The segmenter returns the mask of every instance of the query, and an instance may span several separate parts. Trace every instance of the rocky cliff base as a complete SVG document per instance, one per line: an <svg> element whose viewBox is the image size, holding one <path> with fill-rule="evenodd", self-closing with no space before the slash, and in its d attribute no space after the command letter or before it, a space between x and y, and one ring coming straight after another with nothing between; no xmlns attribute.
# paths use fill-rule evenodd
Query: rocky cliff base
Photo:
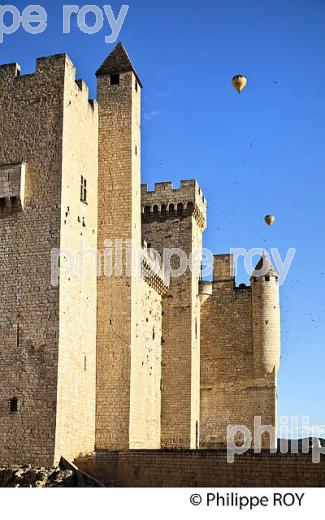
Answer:
<svg viewBox="0 0 325 520"><path fill-rule="evenodd" d="M50 487L103 487L103 485L91 476L79 470L79 468L65 459L61 458L59 467L55 468L48 468L44 467L36 468L29 465L0 467L0 487L37 487L41 488Z"/></svg>
<svg viewBox="0 0 325 520"><path fill-rule="evenodd" d="M77 487L77 478L73 471L69 470L62 470L59 468L33 468L30 466L12 466L10 467L0 468L0 487Z"/></svg>

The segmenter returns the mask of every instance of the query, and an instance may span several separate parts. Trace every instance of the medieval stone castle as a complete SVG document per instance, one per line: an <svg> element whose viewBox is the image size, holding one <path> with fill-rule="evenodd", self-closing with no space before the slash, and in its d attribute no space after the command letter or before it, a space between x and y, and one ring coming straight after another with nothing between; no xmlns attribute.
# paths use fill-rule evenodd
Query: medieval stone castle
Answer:
<svg viewBox="0 0 325 520"><path fill-rule="evenodd" d="M0 462L52 465L62 456L72 460L80 454L110 450L177 448L188 449L214 447L226 443L227 424L243 424L252 429L254 416L261 416L263 424L275 424L280 343L279 291L277 274L271 266L263 277L253 273L250 286L236 286L232 255L215 255L212 282L201 281L199 265L177 277L165 278L164 266L149 277L155 259L152 249L161 254L165 248L181 248L188 256L194 252L201 258L202 234L206 226L206 201L196 181L184 180L176 190L170 182L157 183L153 192L140 185L140 121L142 84L123 47L120 43L97 71L97 101L89 100L87 84L76 78L76 69L65 54L38 59L35 74L21 75L18 64L0 65ZM86 274L81 277L76 266L68 270L69 252L77 254L81 238L88 249L107 255L107 244L120 242L121 250L111 249L113 266L119 254L123 268L109 276L103 272L98 275L93 257L87 259ZM53 251L61 249L59 284L51 283ZM139 284L136 257L142 248L143 278ZM126 243L130 254L129 270L124 269Z"/></svg>

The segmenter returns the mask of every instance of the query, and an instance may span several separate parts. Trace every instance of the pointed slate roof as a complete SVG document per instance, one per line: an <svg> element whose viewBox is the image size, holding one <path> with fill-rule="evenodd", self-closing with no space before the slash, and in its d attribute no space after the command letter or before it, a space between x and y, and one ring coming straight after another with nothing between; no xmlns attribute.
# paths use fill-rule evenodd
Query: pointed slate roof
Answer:
<svg viewBox="0 0 325 520"><path fill-rule="evenodd" d="M118 74L120 74L132 71L135 75L141 87L142 87L142 84L123 45L120 41L118 44L96 72L96 76Z"/></svg>
<svg viewBox="0 0 325 520"><path fill-rule="evenodd" d="M264 254L263 254L256 266L255 269L252 274L252 277L256 276L260 276L260 272L263 268L263 275L277 277L278 275L277 271L276 270L270 261L268 257ZM264 270L266 270L265 274Z"/></svg>

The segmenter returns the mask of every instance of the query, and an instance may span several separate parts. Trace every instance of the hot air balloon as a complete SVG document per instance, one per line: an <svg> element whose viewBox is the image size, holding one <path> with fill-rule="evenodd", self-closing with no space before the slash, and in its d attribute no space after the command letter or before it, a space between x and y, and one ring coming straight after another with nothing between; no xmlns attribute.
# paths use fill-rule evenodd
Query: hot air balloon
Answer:
<svg viewBox="0 0 325 520"><path fill-rule="evenodd" d="M271 215L269 215L265 216L265 220L264 218L266 224L270 226L274 224L275 220L275 216Z"/></svg>
<svg viewBox="0 0 325 520"><path fill-rule="evenodd" d="M232 78L232 83L233 87L237 90L238 94L246 87L247 83L247 78L242 75L237 75Z"/></svg>

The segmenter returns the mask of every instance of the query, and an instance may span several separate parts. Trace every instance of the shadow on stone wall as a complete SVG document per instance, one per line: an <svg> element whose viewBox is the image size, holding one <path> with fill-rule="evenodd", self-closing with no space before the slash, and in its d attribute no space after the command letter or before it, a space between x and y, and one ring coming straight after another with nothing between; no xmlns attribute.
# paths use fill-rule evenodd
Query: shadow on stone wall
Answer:
<svg viewBox="0 0 325 520"><path fill-rule="evenodd" d="M311 453L284 454L278 453L272 454L267 449L258 454L251 450L241 455L236 456L233 465L227 462L227 449L205 449L203 450L139 450L117 451L101 451L93 455L76 459L75 462L78 468L94 476L108 487L325 487L325 457L321 456L320 464L313 463Z"/></svg>

